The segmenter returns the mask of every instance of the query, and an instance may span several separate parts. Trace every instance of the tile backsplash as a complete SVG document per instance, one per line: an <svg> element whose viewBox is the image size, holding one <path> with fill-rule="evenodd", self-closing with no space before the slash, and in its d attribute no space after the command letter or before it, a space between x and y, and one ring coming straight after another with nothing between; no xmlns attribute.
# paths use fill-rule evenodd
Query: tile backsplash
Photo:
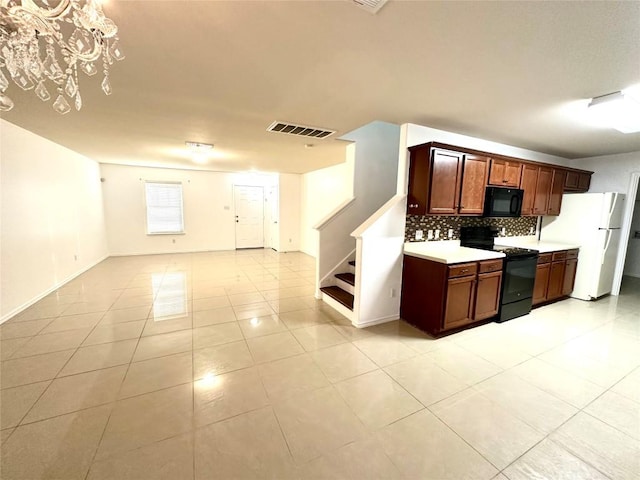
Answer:
<svg viewBox="0 0 640 480"><path fill-rule="evenodd" d="M439 240L459 239L461 226L494 226L500 228L505 227L505 236L522 236L531 234L531 229L536 232L538 217L498 218L472 217L456 216L407 215L405 231L405 242L427 241L427 234L428 230L440 230L440 236ZM423 230L423 240L418 240L415 239L416 230ZM453 229L453 236L449 239L448 234L449 229Z"/></svg>

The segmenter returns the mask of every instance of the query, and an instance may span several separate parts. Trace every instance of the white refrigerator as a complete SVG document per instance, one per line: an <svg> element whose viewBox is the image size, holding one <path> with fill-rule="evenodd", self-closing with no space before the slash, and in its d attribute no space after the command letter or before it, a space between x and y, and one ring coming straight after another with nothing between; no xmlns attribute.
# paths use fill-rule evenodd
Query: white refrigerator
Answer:
<svg viewBox="0 0 640 480"><path fill-rule="evenodd" d="M543 217L541 226L540 241L556 242L576 244L580 246L575 284L571 297L586 300L593 300L611 292L620 239L620 231L625 195L613 192L600 193L568 194L563 195L560 215L556 217L548 216Z"/></svg>

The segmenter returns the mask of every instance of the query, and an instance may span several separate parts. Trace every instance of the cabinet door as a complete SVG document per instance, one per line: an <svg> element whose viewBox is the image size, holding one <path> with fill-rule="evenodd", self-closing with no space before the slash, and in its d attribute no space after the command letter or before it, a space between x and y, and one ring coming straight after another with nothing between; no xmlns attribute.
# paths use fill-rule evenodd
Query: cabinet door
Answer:
<svg viewBox="0 0 640 480"><path fill-rule="evenodd" d="M578 189L579 181L579 176L580 176L579 172L572 171L568 171L567 174L565 182L565 190L570 190L568 191L576 190Z"/></svg>
<svg viewBox="0 0 640 480"><path fill-rule="evenodd" d="M453 328L467 324L473 321L472 317L473 313L473 304L475 296L475 292L476 276L471 276L449 279L447 285L446 303L444 319L444 329L448 329Z"/></svg>
<svg viewBox="0 0 640 480"><path fill-rule="evenodd" d="M574 258L566 260L565 265L562 293L563 296L569 295L573 290L575 281L577 266L578 259Z"/></svg>
<svg viewBox="0 0 640 480"><path fill-rule="evenodd" d="M521 214L524 215L534 215L534 205L536 194L536 188L538 172L538 167L532 165L524 164L522 170L520 188L524 190L523 204Z"/></svg>
<svg viewBox="0 0 640 480"><path fill-rule="evenodd" d="M427 208L427 197L429 186L429 176L430 148L426 147L411 151L410 157L407 208L407 213L415 215L425 215Z"/></svg>
<svg viewBox="0 0 640 480"><path fill-rule="evenodd" d="M522 168L522 164L518 162L511 161L507 161L505 168L505 180L504 185L508 187L513 187L518 188L520 185L520 181Z"/></svg>
<svg viewBox="0 0 640 480"><path fill-rule="evenodd" d="M549 278L551 263L546 263L544 264L538 264L537 267L533 295L533 304L535 305L544 302L547 298L547 291L549 282Z"/></svg>
<svg viewBox="0 0 640 480"><path fill-rule="evenodd" d="M490 174L488 180L488 185L501 186L505 186L506 180L506 169L507 161L502 159L493 159L492 157L490 164Z"/></svg>
<svg viewBox="0 0 640 480"><path fill-rule="evenodd" d="M461 180L462 167L464 154L456 152L438 149L432 149L431 170L430 174L431 178L428 213L439 215L454 215L458 213L459 199Z"/></svg>
<svg viewBox="0 0 640 480"><path fill-rule="evenodd" d="M521 172L521 165L520 163L503 159L491 159L490 171L490 175L488 180L488 184L491 185L509 187L519 187Z"/></svg>
<svg viewBox="0 0 640 480"><path fill-rule="evenodd" d="M553 300L562 296L563 285L565 266L565 260L562 261L552 262L549 277L549 282L547 292L547 300Z"/></svg>
<svg viewBox="0 0 640 480"><path fill-rule="evenodd" d="M478 321L492 317L498 313L500 302L500 292L502 280L502 271L492 272L478 275L476 296L474 314L474 320Z"/></svg>
<svg viewBox="0 0 640 480"><path fill-rule="evenodd" d="M541 215L546 215L547 213L551 191L553 172L552 168L543 167L539 167L536 184L534 207L534 215L540 216Z"/></svg>
<svg viewBox="0 0 640 480"><path fill-rule="evenodd" d="M561 210L562 195L563 195L567 172L564 170L554 169L548 208L547 211L547 215L559 215Z"/></svg>
<svg viewBox="0 0 640 480"><path fill-rule="evenodd" d="M591 178L591 174L589 173L582 173L579 175L578 182L578 190L582 192L586 192L589 190Z"/></svg>
<svg viewBox="0 0 640 480"><path fill-rule="evenodd" d="M484 206L485 189L486 187L489 168L489 158L484 156L468 154L464 158L459 209L459 214L478 215L482 215Z"/></svg>

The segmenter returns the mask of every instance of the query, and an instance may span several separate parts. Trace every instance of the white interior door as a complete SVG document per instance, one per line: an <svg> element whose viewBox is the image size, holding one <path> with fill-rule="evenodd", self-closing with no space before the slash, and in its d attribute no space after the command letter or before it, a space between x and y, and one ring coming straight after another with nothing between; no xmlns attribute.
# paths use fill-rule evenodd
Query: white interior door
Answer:
<svg viewBox="0 0 640 480"><path fill-rule="evenodd" d="M234 193L235 212L236 228L236 248L264 248L264 189L260 186L234 186Z"/></svg>

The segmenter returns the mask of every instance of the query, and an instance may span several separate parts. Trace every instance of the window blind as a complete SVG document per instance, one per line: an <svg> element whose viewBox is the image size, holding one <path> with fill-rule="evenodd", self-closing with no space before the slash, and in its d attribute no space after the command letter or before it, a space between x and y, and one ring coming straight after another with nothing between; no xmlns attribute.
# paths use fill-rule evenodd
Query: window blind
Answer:
<svg viewBox="0 0 640 480"><path fill-rule="evenodd" d="M182 183L172 183L146 182L145 185L147 216L147 234L175 233L184 233Z"/></svg>

